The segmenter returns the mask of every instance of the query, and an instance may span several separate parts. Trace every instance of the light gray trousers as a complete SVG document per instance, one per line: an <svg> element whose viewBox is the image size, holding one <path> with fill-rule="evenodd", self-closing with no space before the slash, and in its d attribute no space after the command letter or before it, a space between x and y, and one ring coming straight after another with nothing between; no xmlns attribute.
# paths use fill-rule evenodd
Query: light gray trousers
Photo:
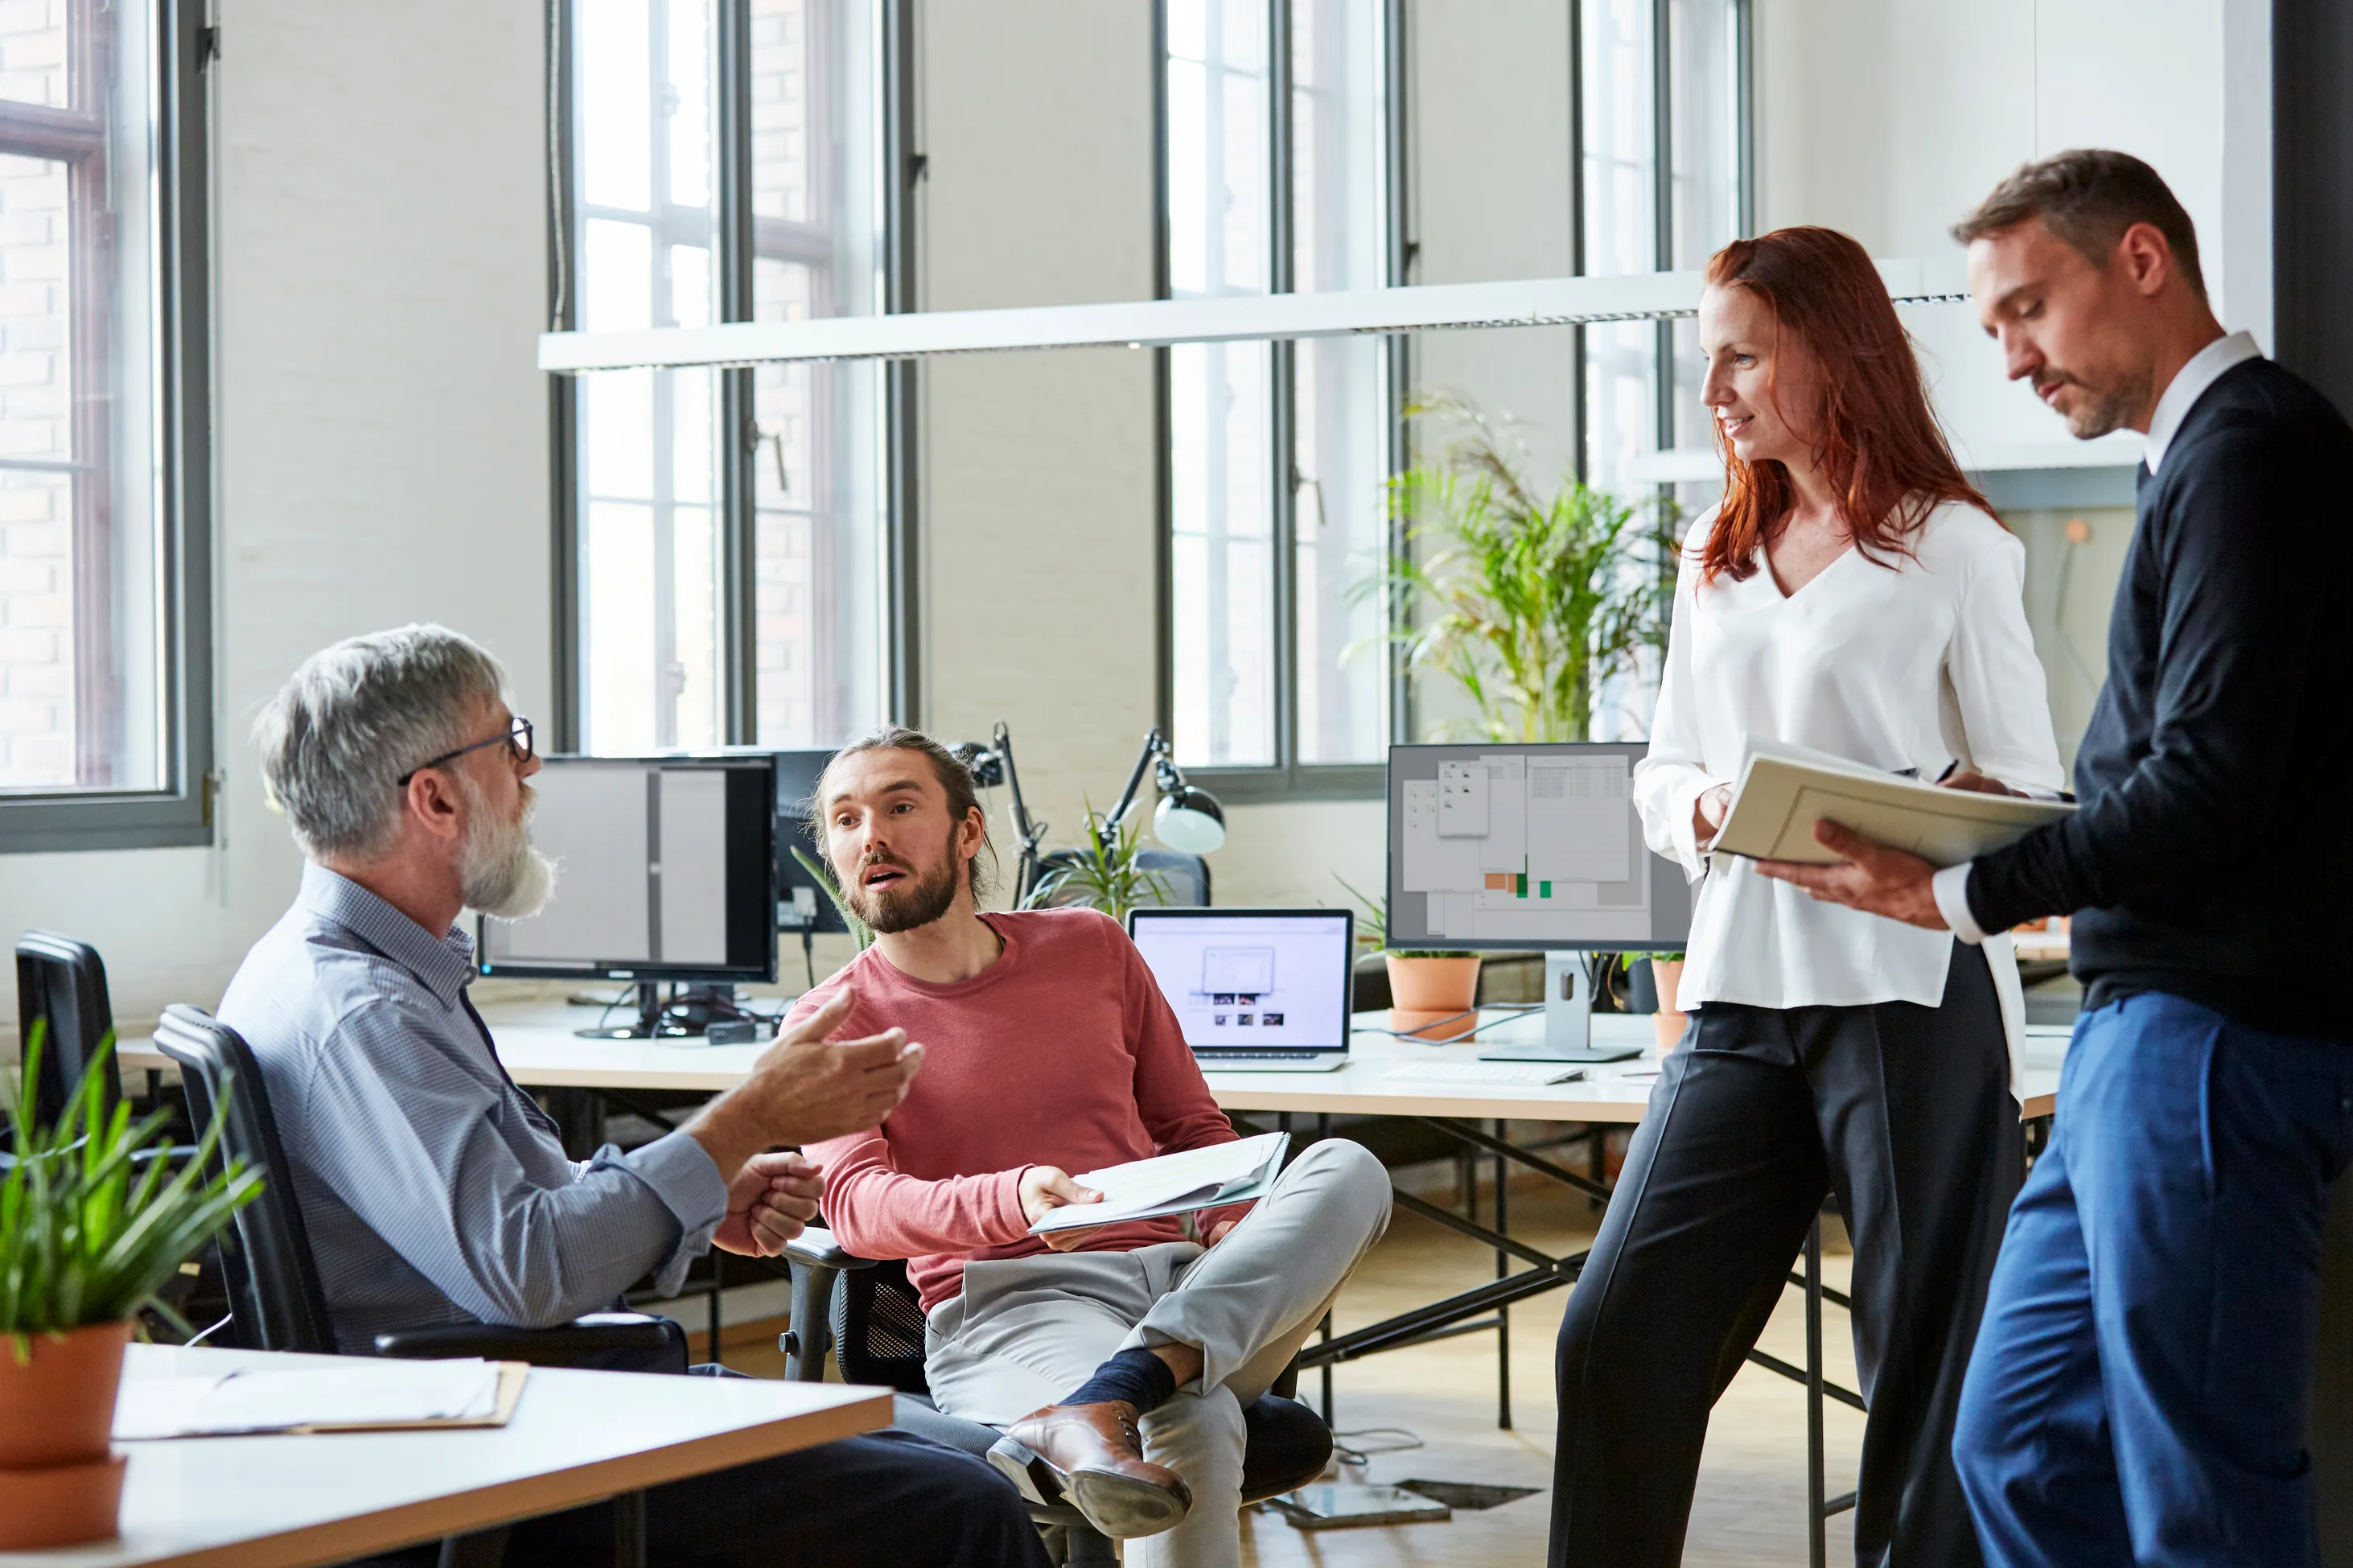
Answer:
<svg viewBox="0 0 2353 1568"><path fill-rule="evenodd" d="M1335 1138L1308 1146L1239 1225L1213 1248L1171 1242L1128 1252L1060 1254L967 1263L961 1295L940 1304L927 1319L927 1374L934 1402L950 1414L1001 1427L1068 1395L1110 1356L1122 1349L1182 1342L1201 1349L1203 1372L1141 1423L1147 1456L1185 1478L1195 1499L1187 1519L1174 1530L1129 1543L1129 1568L1240 1568L1239 1509L1244 1444L1243 1408L1267 1391L1320 1320L1345 1277L1386 1229L1391 1208L1388 1177L1377 1160L1357 1144Z"/></svg>

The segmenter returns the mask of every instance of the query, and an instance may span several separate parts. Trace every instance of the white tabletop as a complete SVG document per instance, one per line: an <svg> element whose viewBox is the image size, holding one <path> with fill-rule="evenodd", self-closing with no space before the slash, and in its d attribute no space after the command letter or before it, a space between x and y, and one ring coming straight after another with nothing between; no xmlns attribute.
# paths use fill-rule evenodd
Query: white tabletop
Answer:
<svg viewBox="0 0 2353 1568"><path fill-rule="evenodd" d="M117 1445L130 1458L117 1540L46 1552L0 1552L0 1568L122 1568L138 1563L191 1568L290 1568L336 1562L603 1499L620 1493L786 1453L888 1425L892 1415L889 1390L849 1385L533 1369L511 1422L504 1428L177 1439ZM125 1378L213 1373L244 1363L333 1365L338 1358L131 1345Z"/></svg>
<svg viewBox="0 0 2353 1568"><path fill-rule="evenodd" d="M1500 1010L1482 1012L1476 1044L1422 1044L1361 1031L1354 1035L1350 1065L1331 1073L1207 1073L1208 1083L1220 1107L1237 1111L1427 1116L1577 1122L1639 1122L1658 1069L1652 1020L1647 1015L1596 1014L1591 1024L1597 1044L1642 1044L1644 1057L1585 1068L1581 1081L1542 1087L1400 1082L1386 1078L1387 1070L1405 1059L1476 1060L1478 1045L1542 1040L1542 1016ZM596 1021L596 1011L543 1002L494 1004L482 1010L501 1061L518 1084L533 1086L722 1092L744 1080L764 1044L706 1046L699 1041L583 1040L574 1032ZM2050 1115L2067 1028L2030 1025L2024 1115ZM171 1065L146 1040L128 1040L118 1052L126 1070ZM1372 1012L1356 1017L1360 1030L1386 1028L1388 1014Z"/></svg>

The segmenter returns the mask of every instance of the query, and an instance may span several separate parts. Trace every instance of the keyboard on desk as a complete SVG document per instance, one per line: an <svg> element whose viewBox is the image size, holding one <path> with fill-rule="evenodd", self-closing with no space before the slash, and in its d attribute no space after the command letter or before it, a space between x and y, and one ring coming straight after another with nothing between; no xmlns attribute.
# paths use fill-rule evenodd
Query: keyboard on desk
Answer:
<svg viewBox="0 0 2353 1568"><path fill-rule="evenodd" d="M1336 1070L1349 1064L1346 1053L1326 1049L1263 1047L1239 1051L1196 1049L1197 1065L1205 1072L1319 1073Z"/></svg>
<svg viewBox="0 0 2353 1568"><path fill-rule="evenodd" d="M1465 1086L1525 1087L1545 1086L1581 1080L1584 1069L1555 1063L1493 1063L1482 1061L1428 1060L1405 1062L1389 1067L1383 1075L1385 1080Z"/></svg>

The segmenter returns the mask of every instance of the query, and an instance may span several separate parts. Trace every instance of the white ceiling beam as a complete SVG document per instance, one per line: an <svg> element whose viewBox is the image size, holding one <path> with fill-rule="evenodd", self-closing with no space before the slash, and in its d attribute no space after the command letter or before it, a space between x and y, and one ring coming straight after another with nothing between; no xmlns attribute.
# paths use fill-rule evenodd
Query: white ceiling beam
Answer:
<svg viewBox="0 0 2353 1568"><path fill-rule="evenodd" d="M644 367L724 366L804 360L894 359L951 354L1294 339L1440 330L1562 325L1687 316L1696 311L1704 274L1689 271L1606 277L1574 277L1356 291L829 318L614 332L548 333L540 337L539 367L557 373ZM1893 297L1902 303L1965 299L1950 287L1930 288L1918 261L1878 262Z"/></svg>

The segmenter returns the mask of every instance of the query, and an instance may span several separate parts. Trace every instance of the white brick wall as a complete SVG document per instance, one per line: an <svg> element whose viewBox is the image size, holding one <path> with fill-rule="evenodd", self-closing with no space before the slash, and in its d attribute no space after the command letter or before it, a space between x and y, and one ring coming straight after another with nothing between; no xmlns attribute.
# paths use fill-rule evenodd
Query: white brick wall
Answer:
<svg viewBox="0 0 2353 1568"><path fill-rule="evenodd" d="M65 472L0 467L0 788L74 783L72 477ZM58 161L0 154L0 460L62 462L70 460L67 164ZM47 46L62 40L62 0L0 0L0 97L26 99L41 77L35 64L62 53Z"/></svg>

